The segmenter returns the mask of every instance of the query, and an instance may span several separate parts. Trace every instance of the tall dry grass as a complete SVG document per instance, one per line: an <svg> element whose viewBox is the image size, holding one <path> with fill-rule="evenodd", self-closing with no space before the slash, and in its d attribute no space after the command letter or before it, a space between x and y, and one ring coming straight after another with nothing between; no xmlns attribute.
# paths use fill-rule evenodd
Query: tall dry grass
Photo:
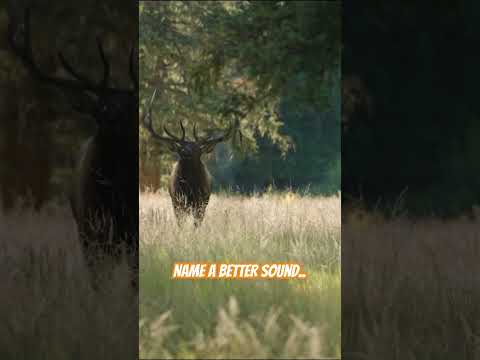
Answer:
<svg viewBox="0 0 480 360"><path fill-rule="evenodd" d="M90 279L83 262L74 222L68 208L50 204L40 214L27 210L19 210L7 215L0 212L0 359L133 359L138 357L138 296L132 292L126 273L128 269L125 263L112 267L100 291L92 291Z"/></svg>
<svg viewBox="0 0 480 360"><path fill-rule="evenodd" d="M177 227L168 193L141 193L140 201L140 357L145 358L314 358L340 355L340 200L338 196L328 198L304 196L292 193L247 197L216 194L212 196L202 227L195 229L191 221L182 228ZM308 280L170 280L172 265L174 261L209 262L255 262L260 263L290 261L304 265Z"/></svg>
<svg viewBox="0 0 480 360"><path fill-rule="evenodd" d="M480 359L480 220L459 219L448 221L433 219L413 220L401 215L388 221L376 213L365 213L360 210L349 215L342 224L342 346L345 359Z"/></svg>

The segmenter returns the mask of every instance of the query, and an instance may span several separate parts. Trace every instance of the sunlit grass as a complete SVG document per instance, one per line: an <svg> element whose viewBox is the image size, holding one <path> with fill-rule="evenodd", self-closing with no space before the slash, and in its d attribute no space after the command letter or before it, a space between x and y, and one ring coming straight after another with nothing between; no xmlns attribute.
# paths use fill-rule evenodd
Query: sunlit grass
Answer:
<svg viewBox="0 0 480 360"><path fill-rule="evenodd" d="M292 193L248 197L221 195L212 196L204 222L200 228L195 229L191 222L180 229L176 223L168 194L143 193L140 197L140 354L142 358L184 357L195 358L279 358L340 356L340 200L338 196L328 198L304 196ZM290 261L303 264L308 276L307 280L196 280L170 280L172 265L174 261L209 262L255 262L260 263Z"/></svg>

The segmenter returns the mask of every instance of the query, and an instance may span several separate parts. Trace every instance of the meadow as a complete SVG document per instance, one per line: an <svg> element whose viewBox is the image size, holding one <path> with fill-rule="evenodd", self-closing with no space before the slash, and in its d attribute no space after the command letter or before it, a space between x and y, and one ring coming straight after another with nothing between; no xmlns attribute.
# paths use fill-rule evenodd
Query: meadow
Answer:
<svg viewBox="0 0 480 360"><path fill-rule="evenodd" d="M177 226L168 194L164 192L146 192L140 194L140 330L140 358L312 358L340 356L341 301L340 286L340 220L340 196L318 197L289 192L258 195L249 197L225 193L212 195L203 224L196 229L190 220L181 229ZM303 265L308 277L304 280L171 280L172 263L177 262L217 262L242 263L296 262Z"/></svg>
<svg viewBox="0 0 480 360"><path fill-rule="evenodd" d="M434 218L412 219L402 212L388 219L376 212L365 212L360 208L350 212L343 211L342 230L342 339L343 359L480 359L480 217L473 219L464 217L448 220Z"/></svg>
<svg viewBox="0 0 480 360"><path fill-rule="evenodd" d="M127 275L126 262L106 267L104 285L97 291L93 291L83 260L74 223L68 206L49 204L39 213L19 208L12 213L6 214L0 212L0 359L123 359L130 360L138 357L138 295L131 290Z"/></svg>

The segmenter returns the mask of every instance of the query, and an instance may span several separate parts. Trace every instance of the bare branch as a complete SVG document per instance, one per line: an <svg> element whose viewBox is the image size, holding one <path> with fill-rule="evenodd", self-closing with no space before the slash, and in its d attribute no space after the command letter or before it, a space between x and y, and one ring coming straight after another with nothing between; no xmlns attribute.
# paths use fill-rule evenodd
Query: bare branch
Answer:
<svg viewBox="0 0 480 360"><path fill-rule="evenodd" d="M142 118L142 124L152 137L157 140L166 142L171 145L174 145L180 140L174 136L171 137L173 138L169 138L159 135L154 129L152 123L152 108L156 95L157 89L155 89L152 95L148 108L145 112ZM167 130L166 132L169 136L170 135Z"/></svg>

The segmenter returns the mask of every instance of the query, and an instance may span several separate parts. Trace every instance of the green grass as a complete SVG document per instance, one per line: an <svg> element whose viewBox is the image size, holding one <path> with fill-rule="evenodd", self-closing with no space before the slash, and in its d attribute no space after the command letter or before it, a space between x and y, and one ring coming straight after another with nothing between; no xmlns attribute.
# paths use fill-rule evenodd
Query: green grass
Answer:
<svg viewBox="0 0 480 360"><path fill-rule="evenodd" d="M169 197L166 193L145 193L140 195L140 358L265 358L332 357L340 355L340 198L336 196L327 198L300 196L290 193L248 197L221 195L213 196L207 209L207 215L201 227L196 229L189 222L181 229L176 225ZM252 262L261 263L290 261L302 264L308 276L307 280L170 280L172 265L174 261L209 262Z"/></svg>

